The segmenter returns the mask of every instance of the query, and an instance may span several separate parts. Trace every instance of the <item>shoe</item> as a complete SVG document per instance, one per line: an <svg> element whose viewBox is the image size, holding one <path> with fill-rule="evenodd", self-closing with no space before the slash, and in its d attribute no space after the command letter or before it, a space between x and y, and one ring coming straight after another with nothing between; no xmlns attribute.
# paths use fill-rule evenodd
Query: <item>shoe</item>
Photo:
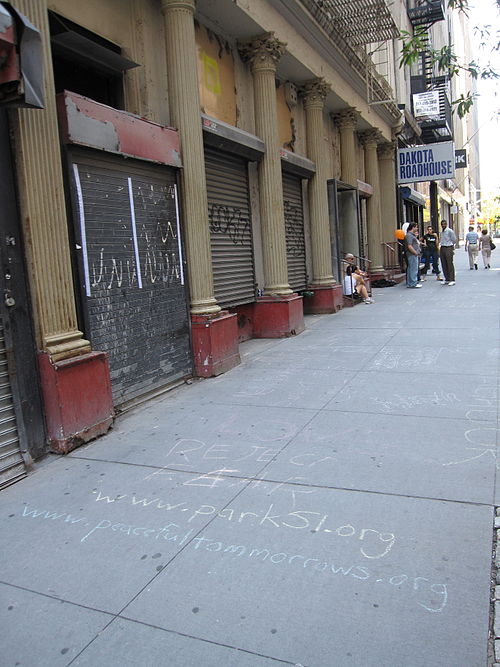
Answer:
<svg viewBox="0 0 500 667"><path fill-rule="evenodd" d="M370 298L366 299L364 301L365 304L369 305L373 303L373 300Z"/></svg>
<svg viewBox="0 0 500 667"><path fill-rule="evenodd" d="M470 270L474 270L471 266L470 269Z"/></svg>
<svg viewBox="0 0 500 667"><path fill-rule="evenodd" d="M492 268L491 267L488 263L488 269Z"/></svg>
<svg viewBox="0 0 500 667"><path fill-rule="evenodd" d="M438 281L442 281L442 279L440 275L437 275L436 280Z"/></svg>
<svg viewBox="0 0 500 667"><path fill-rule="evenodd" d="M448 285L451 286L455 285L455 281L452 281L448 282Z"/></svg>
<svg viewBox="0 0 500 667"><path fill-rule="evenodd" d="M477 264L474 264L475 271L476 270L478 270L478 268Z"/></svg>
<svg viewBox="0 0 500 667"><path fill-rule="evenodd" d="M448 281L443 281L443 285L447 285L448 283Z"/></svg>

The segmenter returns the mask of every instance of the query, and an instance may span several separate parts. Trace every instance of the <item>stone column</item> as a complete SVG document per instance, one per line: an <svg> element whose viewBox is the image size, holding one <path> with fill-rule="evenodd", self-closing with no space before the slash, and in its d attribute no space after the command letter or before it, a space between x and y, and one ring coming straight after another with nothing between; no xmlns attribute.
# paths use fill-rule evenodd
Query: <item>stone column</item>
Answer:
<svg viewBox="0 0 500 667"><path fill-rule="evenodd" d="M313 275L311 286L331 285L334 281L332 273L331 243L329 219L327 186L328 172L325 131L323 113L325 100L330 88L322 78L305 83L301 92L304 98L304 105L306 116L306 132L308 157L316 164L316 171L314 175L309 181L308 187L310 219Z"/></svg>
<svg viewBox="0 0 500 667"><path fill-rule="evenodd" d="M368 256L371 261L370 270L371 274L383 272L383 259L381 221L379 168L377 154L377 148L380 135L376 130L371 130L361 134L361 139L364 145L365 155L365 179L373 188L373 194L367 201L367 225L368 247Z"/></svg>
<svg viewBox="0 0 500 667"><path fill-rule="evenodd" d="M265 286L264 296L286 296L292 294L288 281L281 164L280 160L275 77L278 64L285 50L285 44L276 39L273 33L267 33L246 43L240 44L240 51L243 59L250 62L253 76L255 108L256 134L265 142L266 152L259 165L260 214L261 221Z"/></svg>
<svg viewBox="0 0 500 667"><path fill-rule="evenodd" d="M382 216L381 222L382 232L382 241L387 243L394 242L394 232L397 227L397 210L395 168L395 160L396 142L384 142L378 146L379 173L380 179L380 197Z"/></svg>
<svg viewBox="0 0 500 667"><path fill-rule="evenodd" d="M15 134L17 178L19 187L21 221L26 242L25 248L31 292L33 301L37 343L38 349L44 349L53 361L74 357L90 351L90 344L78 329L74 292L59 141L46 0L16 0L16 7L41 31L44 48L43 52L45 80L45 109L21 109L13 113Z"/></svg>
<svg viewBox="0 0 500 667"><path fill-rule="evenodd" d="M196 315L209 315L217 313L221 310L214 297L207 195L197 69L194 23L195 0L162 0L162 10L164 15L170 114L171 122L180 132L183 158L182 185L186 255L191 297L191 314Z"/></svg>
<svg viewBox="0 0 500 667"><path fill-rule="evenodd" d="M93 351L78 327L73 282L57 119L47 6L47 0L15 0L16 8L26 16L42 35L45 109L22 109L12 112L10 120L15 134L15 159L21 223L25 242L25 252L35 321L39 376L43 399L47 439L53 452L65 453L81 444L106 432L113 421L113 407L108 360L106 353Z"/></svg>
<svg viewBox="0 0 500 667"><path fill-rule="evenodd" d="M340 147L341 169L341 180L346 183L355 186L357 185L356 142L355 132L358 119L358 113L354 108L350 107L334 115L334 120L340 128Z"/></svg>

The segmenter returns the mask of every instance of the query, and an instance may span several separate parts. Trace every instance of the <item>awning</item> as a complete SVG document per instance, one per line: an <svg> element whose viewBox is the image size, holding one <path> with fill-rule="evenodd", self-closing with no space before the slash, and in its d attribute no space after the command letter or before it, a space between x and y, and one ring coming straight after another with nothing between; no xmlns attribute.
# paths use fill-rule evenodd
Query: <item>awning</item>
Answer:
<svg viewBox="0 0 500 667"><path fill-rule="evenodd" d="M386 0L302 0L303 3L328 34L333 30L340 33L350 45L357 46L395 39L399 36L399 31L391 14Z"/></svg>
<svg viewBox="0 0 500 667"><path fill-rule="evenodd" d="M418 205L419 206L424 207L426 202L426 197L417 191L412 188L408 186L405 186L400 188L401 197L406 200Z"/></svg>
<svg viewBox="0 0 500 667"><path fill-rule="evenodd" d="M122 56L118 47L107 40L101 39L101 43L89 37L84 34L85 31L69 21L51 12L50 16L51 26L51 43L55 53L87 66L96 68L113 76L121 75L125 71L139 66L138 64Z"/></svg>

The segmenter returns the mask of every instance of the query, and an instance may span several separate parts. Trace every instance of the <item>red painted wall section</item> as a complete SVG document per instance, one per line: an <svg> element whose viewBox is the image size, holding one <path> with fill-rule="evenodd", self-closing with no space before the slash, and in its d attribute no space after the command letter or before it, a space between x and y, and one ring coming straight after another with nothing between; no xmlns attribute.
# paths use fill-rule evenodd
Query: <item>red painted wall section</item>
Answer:
<svg viewBox="0 0 500 667"><path fill-rule="evenodd" d="M239 343L252 339L254 334L253 330L254 310L255 303L241 305L230 309L228 311L237 315L237 321L238 341Z"/></svg>
<svg viewBox="0 0 500 667"><path fill-rule="evenodd" d="M308 290L314 292L314 296L310 297L304 297L304 311L308 314L322 314L335 313L343 307L343 292L341 284L336 286L315 287L308 287Z"/></svg>
<svg viewBox="0 0 500 667"><path fill-rule="evenodd" d="M202 377L211 377L224 373L240 363L240 357L238 347L238 334L237 315L223 310L223 314L215 318L192 315L192 343L196 376Z"/></svg>
<svg viewBox="0 0 500 667"><path fill-rule="evenodd" d="M19 63L16 51L16 37L15 33L14 20L6 9L0 7L0 84L4 84L20 80L22 76L19 69Z"/></svg>
<svg viewBox="0 0 500 667"><path fill-rule="evenodd" d="M176 167L181 167L180 140L178 133L175 129L163 126L125 112L120 111L69 91L57 95L57 109L64 142L130 156Z"/></svg>
<svg viewBox="0 0 500 667"><path fill-rule="evenodd" d="M47 353L39 353L38 357L48 437L51 450L58 453L67 453L82 444L107 432L112 424L114 414L107 354L101 352L92 352L88 354L53 363Z"/></svg>
<svg viewBox="0 0 500 667"><path fill-rule="evenodd" d="M259 338L276 338L285 337L301 333L305 328L303 312L303 300L301 296L293 295L290 297L281 298L265 297L259 297L254 306L254 337Z"/></svg>

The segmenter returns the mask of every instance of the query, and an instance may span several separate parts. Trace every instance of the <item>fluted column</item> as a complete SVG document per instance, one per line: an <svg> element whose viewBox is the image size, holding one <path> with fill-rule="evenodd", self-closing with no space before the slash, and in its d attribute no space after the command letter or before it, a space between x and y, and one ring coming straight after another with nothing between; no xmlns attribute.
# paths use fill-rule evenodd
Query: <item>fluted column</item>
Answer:
<svg viewBox="0 0 500 667"><path fill-rule="evenodd" d="M371 261L370 270L373 273L379 272L383 270L383 259L381 223L380 194L380 188L379 169L377 153L377 147L379 139L379 133L376 131L368 131L361 134L361 139L364 145L365 159L365 179L373 188L373 194L367 201L367 225L368 247L368 256Z"/></svg>
<svg viewBox="0 0 500 667"><path fill-rule="evenodd" d="M334 116L334 120L339 126L340 134L341 181L356 186L357 182L356 139L355 133L358 119L358 112L351 107L343 110Z"/></svg>
<svg viewBox="0 0 500 667"><path fill-rule="evenodd" d="M397 213L396 192L395 169L395 160L396 142L386 142L378 145L378 155L379 165L381 208L383 214L381 222L382 230L382 241L388 243L394 241L394 231L397 227Z"/></svg>
<svg viewBox="0 0 500 667"><path fill-rule="evenodd" d="M194 23L195 0L162 0L162 9L164 16L170 115L172 124L179 129L181 139L183 164L182 177L182 184L186 253L191 299L191 312L195 315L208 315L217 313L221 310L214 297L205 169L198 83Z"/></svg>
<svg viewBox="0 0 500 667"><path fill-rule="evenodd" d="M26 243L25 248L34 314L38 347L49 353L53 361L77 356L90 351L90 344L78 329L74 293L58 132L47 7L46 0L16 0L15 5L42 33L45 94L45 109L21 109L15 112L14 126L16 145L16 166L19 189L21 222Z"/></svg>
<svg viewBox="0 0 500 667"><path fill-rule="evenodd" d="M334 283L332 272L331 243L329 219L327 186L328 172L325 131L323 112L325 100L330 88L321 78L306 83L301 90L304 100L304 105L306 116L306 132L308 157L316 164L316 172L309 181L308 186L313 273L311 285L330 285Z"/></svg>
<svg viewBox="0 0 500 667"><path fill-rule="evenodd" d="M256 133L266 144L266 152L259 164L260 215L261 221L265 285L264 294L286 296L292 293L288 281L281 165L280 159L275 78L277 66L285 50L286 45L275 38L273 33L267 33L239 46L243 58L250 62L253 76L255 109Z"/></svg>

